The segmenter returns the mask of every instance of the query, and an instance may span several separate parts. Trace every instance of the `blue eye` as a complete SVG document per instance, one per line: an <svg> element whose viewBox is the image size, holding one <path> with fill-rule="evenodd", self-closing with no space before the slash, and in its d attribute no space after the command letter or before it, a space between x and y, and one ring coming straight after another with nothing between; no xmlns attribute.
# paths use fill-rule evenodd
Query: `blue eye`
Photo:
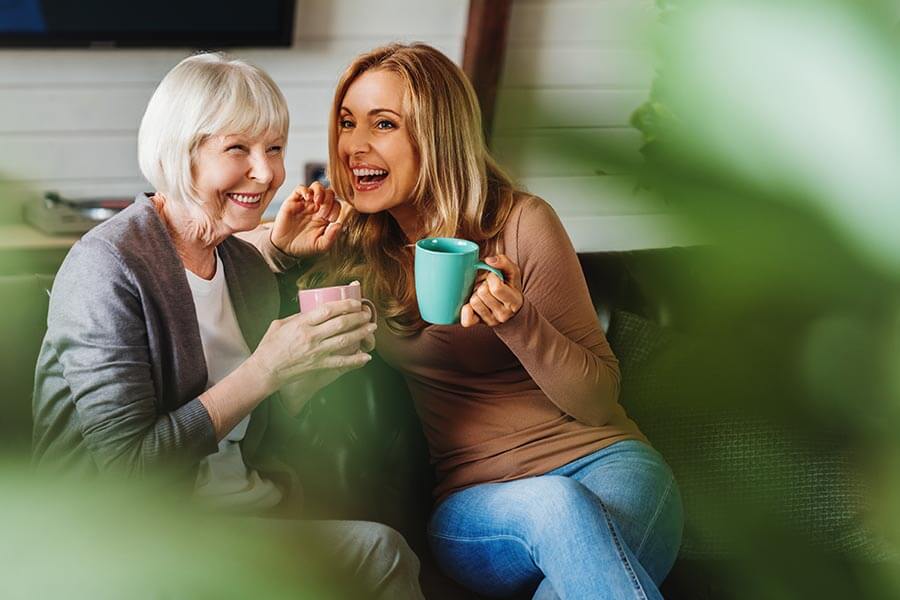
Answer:
<svg viewBox="0 0 900 600"><path fill-rule="evenodd" d="M280 153L283 149L283 147L281 146L275 145L277 146L272 146L268 148L268 152L276 154Z"/></svg>

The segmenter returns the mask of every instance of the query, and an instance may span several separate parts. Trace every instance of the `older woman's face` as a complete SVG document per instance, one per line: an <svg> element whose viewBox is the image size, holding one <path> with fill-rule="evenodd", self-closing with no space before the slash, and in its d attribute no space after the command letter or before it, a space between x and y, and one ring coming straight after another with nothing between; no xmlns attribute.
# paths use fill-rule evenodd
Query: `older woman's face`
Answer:
<svg viewBox="0 0 900 600"><path fill-rule="evenodd" d="M363 213L373 213L391 209L410 201L418 177L419 158L409 134L403 100L405 88L401 79L393 73L382 70L367 71L357 78L349 87L342 102L338 125L338 153L342 168L347 169L354 188L354 197L349 199L357 210Z"/></svg>
<svg viewBox="0 0 900 600"><path fill-rule="evenodd" d="M213 214L221 214L220 224L230 232L251 230L259 224L264 211L285 179L283 147L284 139L275 133L259 137L252 137L244 135L217 135L208 137L199 147L193 167L194 183L200 198Z"/></svg>

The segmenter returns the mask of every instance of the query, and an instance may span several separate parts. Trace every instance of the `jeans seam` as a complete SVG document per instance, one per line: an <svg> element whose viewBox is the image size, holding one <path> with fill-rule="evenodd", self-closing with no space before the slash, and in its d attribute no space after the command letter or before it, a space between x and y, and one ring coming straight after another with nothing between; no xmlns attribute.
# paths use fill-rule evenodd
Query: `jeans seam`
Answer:
<svg viewBox="0 0 900 600"><path fill-rule="evenodd" d="M532 546L519 537L514 535L504 534L492 536L466 537L460 537L434 533L429 531L428 535L435 538L458 542L486 542L500 540L507 540L516 542L525 549L533 563L535 554Z"/></svg>
<svg viewBox="0 0 900 600"><path fill-rule="evenodd" d="M632 582L636 595L639 600L647 600L646 594L624 550L622 543L615 530L614 524L606 508L602 506L602 511L608 525L611 537L618 552L621 563Z"/></svg>
<svg viewBox="0 0 900 600"><path fill-rule="evenodd" d="M674 481L674 477L670 477L670 480L663 495L658 503L654 513L649 522L638 546L634 553L637 558L640 558L646 543L649 538L651 533L654 529L665 504L671 494Z"/></svg>
<svg viewBox="0 0 900 600"><path fill-rule="evenodd" d="M463 537L427 532L432 537L451 541L466 542L477 542L503 540L512 540L517 542L525 548L530 553L532 553L532 547L519 537L513 535L505 534L490 536L467 537Z"/></svg>

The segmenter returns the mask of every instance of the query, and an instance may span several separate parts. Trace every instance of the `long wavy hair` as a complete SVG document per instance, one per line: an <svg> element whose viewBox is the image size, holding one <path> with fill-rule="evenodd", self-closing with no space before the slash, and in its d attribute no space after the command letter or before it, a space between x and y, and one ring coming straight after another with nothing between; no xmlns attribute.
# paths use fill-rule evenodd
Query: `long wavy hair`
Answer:
<svg viewBox="0 0 900 600"><path fill-rule="evenodd" d="M329 125L329 178L337 196L349 202L342 215L344 232L334 248L310 267L297 283L301 287L314 287L360 280L364 291L375 303L391 330L401 335L412 335L425 326L418 313L413 278L414 249L388 211L365 215L352 209L354 191L349 166L341 162L338 152L340 110L349 87L366 71L382 70L397 74L404 84L405 124L421 163L411 200L424 228L425 237L460 237L479 243L482 255L497 253L500 235L514 203L516 191L512 182L490 155L484 140L480 110L475 92L463 71L441 52L425 44L391 44L358 56L343 73L335 90Z"/></svg>

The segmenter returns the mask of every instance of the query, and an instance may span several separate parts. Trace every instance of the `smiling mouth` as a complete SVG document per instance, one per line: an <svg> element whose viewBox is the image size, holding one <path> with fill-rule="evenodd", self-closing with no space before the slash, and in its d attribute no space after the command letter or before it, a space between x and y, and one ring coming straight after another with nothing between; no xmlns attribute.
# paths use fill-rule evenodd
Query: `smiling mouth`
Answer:
<svg viewBox="0 0 900 600"><path fill-rule="evenodd" d="M362 192L371 191L381 186L385 179L389 176L389 172L383 169L363 168L352 168L354 187L357 191Z"/></svg>
<svg viewBox="0 0 900 600"><path fill-rule="evenodd" d="M232 193L226 193L226 196L234 203L245 208L257 208L260 204L263 194L261 193L254 194Z"/></svg>

